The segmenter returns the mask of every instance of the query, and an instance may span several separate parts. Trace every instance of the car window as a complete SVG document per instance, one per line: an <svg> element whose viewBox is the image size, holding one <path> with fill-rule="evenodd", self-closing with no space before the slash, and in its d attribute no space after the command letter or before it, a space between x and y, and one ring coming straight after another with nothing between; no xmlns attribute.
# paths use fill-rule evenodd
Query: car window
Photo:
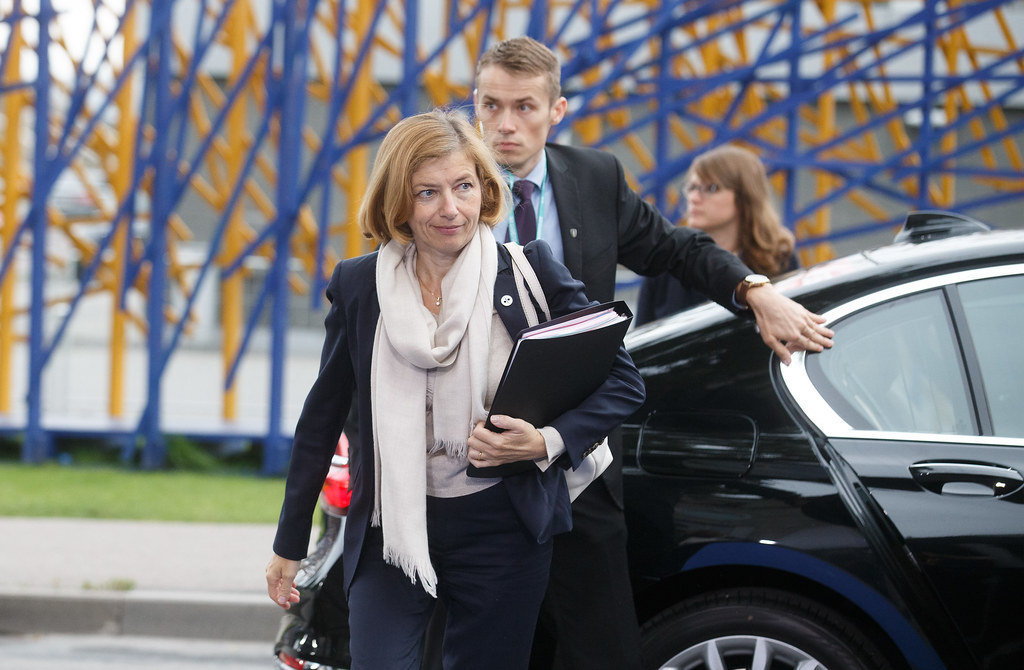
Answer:
<svg viewBox="0 0 1024 670"><path fill-rule="evenodd" d="M1024 437L1024 392L1024 349L1019 344L1024 331L1024 276L1009 276L960 284L959 290L971 335L976 350L995 435L1007 437Z"/></svg>
<svg viewBox="0 0 1024 670"><path fill-rule="evenodd" d="M835 347L819 355L809 356L807 368L812 382L837 413L855 429L950 434L977 434L962 362L944 298L940 291L931 291L890 301L856 313L833 324Z"/></svg>

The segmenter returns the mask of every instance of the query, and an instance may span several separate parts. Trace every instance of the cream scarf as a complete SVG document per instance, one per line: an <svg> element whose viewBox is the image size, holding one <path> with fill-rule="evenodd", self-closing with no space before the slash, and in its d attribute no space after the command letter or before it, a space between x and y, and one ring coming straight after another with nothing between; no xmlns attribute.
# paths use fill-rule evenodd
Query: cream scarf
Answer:
<svg viewBox="0 0 1024 670"><path fill-rule="evenodd" d="M429 558L426 523L426 450L443 448L452 457L466 457L467 439L476 422L485 418L489 343L497 262L496 244L487 225L480 224L476 235L468 243L442 281L443 306L438 320L422 304L416 272L416 245L403 245L393 240L384 245L377 256L376 278L381 314L377 325L371 364L371 390L376 484L372 525L383 527L384 561L401 568L415 584L418 575L424 590L435 598L437 577ZM433 400L433 445L426 445L427 370L435 370Z"/></svg>

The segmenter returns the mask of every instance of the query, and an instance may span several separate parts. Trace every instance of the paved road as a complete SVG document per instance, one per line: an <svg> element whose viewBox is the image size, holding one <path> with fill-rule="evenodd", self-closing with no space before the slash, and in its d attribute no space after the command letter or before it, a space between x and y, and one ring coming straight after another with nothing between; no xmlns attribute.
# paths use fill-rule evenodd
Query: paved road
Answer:
<svg viewBox="0 0 1024 670"><path fill-rule="evenodd" d="M267 598L263 572L276 526L272 524L215 524L67 519L0 518L0 634L87 634L172 637L274 642L282 612ZM0 669L18 670L0 655ZM116 588L126 583L128 590Z"/></svg>
<svg viewBox="0 0 1024 670"><path fill-rule="evenodd" d="M273 668L274 664L267 644L258 642L218 641L178 638L110 636L27 635L23 636L0 636L0 668L14 670L131 670L142 668L149 670L267 670Z"/></svg>

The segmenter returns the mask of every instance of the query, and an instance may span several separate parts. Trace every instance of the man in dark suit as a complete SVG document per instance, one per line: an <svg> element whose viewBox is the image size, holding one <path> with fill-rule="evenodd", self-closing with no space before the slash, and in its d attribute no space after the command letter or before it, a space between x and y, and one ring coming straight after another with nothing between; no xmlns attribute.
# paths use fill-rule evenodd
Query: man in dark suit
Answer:
<svg viewBox="0 0 1024 670"><path fill-rule="evenodd" d="M588 298L603 302L613 299L618 263L646 277L668 272L733 311L752 309L764 342L788 364L791 350L819 351L831 345L832 332L822 325L825 320L778 293L765 278L754 274L736 256L717 246L709 236L691 229L676 227L628 187L620 161L608 153L546 142L552 127L563 119L568 101L561 94L559 62L549 48L530 38L521 36L493 45L477 63L474 103L479 128L503 165L509 170L509 182L530 181L524 196L517 198L516 208L531 206L537 237L546 240L573 276L584 282ZM541 614L531 667L569 670L595 668L640 669L640 640L626 561L626 531L622 505L621 443L612 439L613 464L573 502L573 531L556 537L549 586ZM512 216L492 229L500 241L528 242Z"/></svg>

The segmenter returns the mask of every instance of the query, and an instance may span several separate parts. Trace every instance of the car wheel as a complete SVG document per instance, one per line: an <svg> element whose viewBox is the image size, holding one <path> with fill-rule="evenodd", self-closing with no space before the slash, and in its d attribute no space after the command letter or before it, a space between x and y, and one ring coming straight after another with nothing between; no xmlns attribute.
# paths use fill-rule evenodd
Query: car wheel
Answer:
<svg viewBox="0 0 1024 670"><path fill-rule="evenodd" d="M709 593L686 600L659 614L644 625L642 630L644 670L707 670L711 669L784 670L892 670L892 666L865 634L839 613L812 600L782 591L762 588L736 588Z"/></svg>

